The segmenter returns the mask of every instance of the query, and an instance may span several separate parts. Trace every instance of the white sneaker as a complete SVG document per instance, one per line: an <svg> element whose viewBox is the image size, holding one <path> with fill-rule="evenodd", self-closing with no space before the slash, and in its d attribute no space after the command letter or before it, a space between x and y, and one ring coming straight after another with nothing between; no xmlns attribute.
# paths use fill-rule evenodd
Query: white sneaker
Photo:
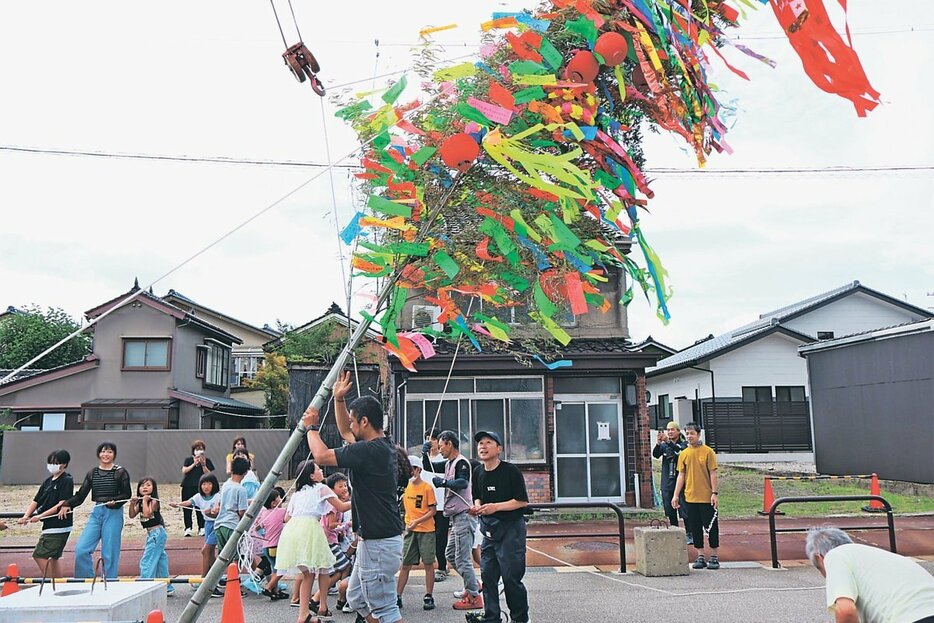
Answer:
<svg viewBox="0 0 934 623"><path fill-rule="evenodd" d="M184 536L186 537L190 537L192 536L192 532L191 528L186 528L184 531Z"/></svg>
<svg viewBox="0 0 934 623"><path fill-rule="evenodd" d="M464 597L467 593L466 589L462 589L464 590L454 591L453 596L457 599L463 599Z"/></svg>
<svg viewBox="0 0 934 623"><path fill-rule="evenodd" d="M205 534L205 530L204 528L200 528L198 534L198 535L203 537Z"/></svg>
<svg viewBox="0 0 934 623"><path fill-rule="evenodd" d="M342 607L342 612L347 613L354 613L353 609L348 605L350 604L345 603Z"/></svg>

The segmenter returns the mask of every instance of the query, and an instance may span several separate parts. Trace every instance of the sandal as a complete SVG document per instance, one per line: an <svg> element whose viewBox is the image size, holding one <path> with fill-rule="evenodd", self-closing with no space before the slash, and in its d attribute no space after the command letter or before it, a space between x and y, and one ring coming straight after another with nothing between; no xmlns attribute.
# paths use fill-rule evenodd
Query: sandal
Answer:
<svg viewBox="0 0 934 623"><path fill-rule="evenodd" d="M304 623L321 623L320 619L312 613L309 613L304 621Z"/></svg>
<svg viewBox="0 0 934 623"><path fill-rule="evenodd" d="M267 588L268 589L263 589L261 594L270 598L270 600L275 601L290 597L287 593L280 591L273 591ZM293 602L298 606L297 602Z"/></svg>
<svg viewBox="0 0 934 623"><path fill-rule="evenodd" d="M332 618L333 616L332 612L328 609L327 609L323 612L322 613L319 609L317 612L317 616L320 618Z"/></svg>

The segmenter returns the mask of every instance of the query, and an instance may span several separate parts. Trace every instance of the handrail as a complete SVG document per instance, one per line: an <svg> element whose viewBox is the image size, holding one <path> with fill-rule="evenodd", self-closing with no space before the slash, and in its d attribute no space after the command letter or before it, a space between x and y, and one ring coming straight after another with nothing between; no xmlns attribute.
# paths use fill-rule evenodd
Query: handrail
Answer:
<svg viewBox="0 0 934 623"><path fill-rule="evenodd" d="M772 562L772 568L776 569L781 567L778 558L776 532L806 532L811 528L785 528L777 529L775 525L775 516L779 505L787 503L814 502L853 501L879 501L884 505L887 518L887 526L872 525L868 526L848 526L847 529L856 530L878 530L885 529L889 530L890 551L897 554L893 512L890 503L882 497L877 495L843 495L839 496L783 497L775 499L768 512L769 519L770 539Z"/></svg>
<svg viewBox="0 0 934 623"><path fill-rule="evenodd" d="M626 554L625 531L625 522L623 509L617 504L610 502L583 502L577 503L573 502L559 503L543 503L529 504L528 508L535 510L570 508L610 508L616 513L618 524L618 533L568 533L528 536L537 539L574 537L578 538L609 537L616 537L619 541L620 573L626 573Z"/></svg>

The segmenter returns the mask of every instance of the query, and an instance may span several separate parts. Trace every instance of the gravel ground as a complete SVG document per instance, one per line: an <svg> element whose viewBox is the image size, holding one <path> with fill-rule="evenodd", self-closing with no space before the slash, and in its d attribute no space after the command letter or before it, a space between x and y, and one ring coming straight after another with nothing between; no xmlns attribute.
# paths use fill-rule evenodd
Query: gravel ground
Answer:
<svg viewBox="0 0 934 623"><path fill-rule="evenodd" d="M0 513L12 512L22 514L30 503L38 489L38 485L0 485ZM162 511L169 538L183 537L184 529L182 511L170 508L164 503ZM41 523L37 522L23 526L14 524L15 520L4 520L10 525L10 529L0 532L0 539L7 537L22 537L31 536L37 539L41 533ZM86 524L92 503L89 498L76 509L74 521L74 534L79 534ZM175 483L159 484L161 499L171 502L180 501L180 483ZM293 481L279 481L278 485L288 489ZM125 526L130 527L137 520L130 520L127 516ZM135 492L135 481L132 488Z"/></svg>

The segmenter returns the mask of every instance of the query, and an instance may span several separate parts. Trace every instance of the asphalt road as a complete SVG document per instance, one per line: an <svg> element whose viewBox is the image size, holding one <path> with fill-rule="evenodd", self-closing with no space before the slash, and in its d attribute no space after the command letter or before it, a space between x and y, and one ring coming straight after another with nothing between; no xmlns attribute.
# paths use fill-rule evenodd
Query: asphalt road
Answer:
<svg viewBox="0 0 934 623"><path fill-rule="evenodd" d="M830 620L823 606L823 579L815 569L804 565L774 571L760 566L732 566L728 564L718 571L693 571L687 577L647 578L635 574L589 573L580 571L558 572L548 569L530 569L526 577L531 607L531 620L536 623L554 623L572 621L657 621L668 623L711 621L718 623L760 621L783 623ZM452 591L460 588L456 576L436 585L435 596L438 608L430 612L422 611L423 577L412 577L406 590L403 615L408 623L463 622L465 614L452 610ZM283 601L273 603L252 594L243 600L246 622L291 622L297 617L297 611ZM165 619L167 623L175 621L191 595L191 589L182 585L169 600ZM220 622L222 599L212 599L198 621L213 623ZM354 614L335 613L334 623L354 623ZM934 575L934 563L924 562L925 568Z"/></svg>

